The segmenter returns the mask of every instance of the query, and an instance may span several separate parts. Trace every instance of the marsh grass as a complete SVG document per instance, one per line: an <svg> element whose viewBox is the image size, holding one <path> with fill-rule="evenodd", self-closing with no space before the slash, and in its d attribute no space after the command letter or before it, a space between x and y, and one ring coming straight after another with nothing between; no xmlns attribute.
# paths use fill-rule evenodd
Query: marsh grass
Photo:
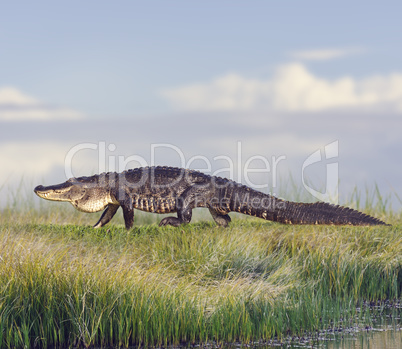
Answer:
<svg viewBox="0 0 402 349"><path fill-rule="evenodd" d="M252 218L243 219L235 218L228 229L216 227L203 211L192 224L178 228L166 227L160 228L155 224L162 217L157 215L136 214L136 227L129 231L124 230L121 216L105 227L96 231L90 227L99 217L78 212L67 204L42 201L36 204L28 195L21 204L11 203L1 212L0 225L0 347L95 346L110 347L183 345L191 343L249 341L261 341L319 331L341 323L346 326L365 314L356 310L365 301L378 301L402 299L402 214L388 210L388 200L365 201L365 205L374 204L374 213L367 206L363 209L394 225L389 227L286 226ZM350 202L361 209L363 204L356 193Z"/></svg>

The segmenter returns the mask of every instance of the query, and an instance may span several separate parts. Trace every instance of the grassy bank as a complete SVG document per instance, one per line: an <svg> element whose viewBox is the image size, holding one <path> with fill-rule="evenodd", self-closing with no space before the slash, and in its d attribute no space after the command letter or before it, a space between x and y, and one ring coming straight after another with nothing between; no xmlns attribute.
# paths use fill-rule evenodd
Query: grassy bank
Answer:
<svg viewBox="0 0 402 349"><path fill-rule="evenodd" d="M400 215L380 212L376 215L390 223L393 227L346 227L286 226L255 219L235 219L229 228L219 228L209 221L201 221L179 228L158 228L154 222L162 217L157 215L137 215L137 226L128 233L121 224L121 217L105 228L94 230L87 225L96 222L96 216L77 212L68 205L44 202L41 207L18 209L12 206L2 211L0 222L0 342L3 347L62 346L76 345L95 346L163 345L213 341L223 342L265 340L310 332L337 325L342 320L344 326L358 315L355 307L365 300L401 299L402 293L402 220Z"/></svg>

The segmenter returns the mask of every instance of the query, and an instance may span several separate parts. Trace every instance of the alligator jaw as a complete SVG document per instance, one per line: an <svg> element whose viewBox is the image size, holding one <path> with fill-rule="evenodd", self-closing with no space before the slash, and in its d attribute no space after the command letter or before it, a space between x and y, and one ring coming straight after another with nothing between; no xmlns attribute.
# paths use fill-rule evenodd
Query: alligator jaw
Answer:
<svg viewBox="0 0 402 349"><path fill-rule="evenodd" d="M54 201L60 201L69 202L77 209L84 212L97 212L106 208L107 204L114 203L108 192L102 188L87 188L81 183L70 180L64 183L46 187L41 185L37 186L34 191L38 196L44 199Z"/></svg>
<svg viewBox="0 0 402 349"><path fill-rule="evenodd" d="M34 191L36 195L37 195L42 198L47 199L49 195L49 190L46 190L46 188L44 186L40 185L36 187L35 187Z"/></svg>
<svg viewBox="0 0 402 349"><path fill-rule="evenodd" d="M35 194L42 198L49 200L59 201L63 201L60 195L60 199L58 199L58 194L62 194L62 192L58 190L57 192L55 186L51 186L47 187L40 185L34 189Z"/></svg>
<svg viewBox="0 0 402 349"><path fill-rule="evenodd" d="M37 186L34 190L35 194L44 199L50 200L53 201L70 201L73 199L71 193L72 195L72 190L70 190L74 187L69 183L65 182L65 183L49 186L46 187L41 185Z"/></svg>

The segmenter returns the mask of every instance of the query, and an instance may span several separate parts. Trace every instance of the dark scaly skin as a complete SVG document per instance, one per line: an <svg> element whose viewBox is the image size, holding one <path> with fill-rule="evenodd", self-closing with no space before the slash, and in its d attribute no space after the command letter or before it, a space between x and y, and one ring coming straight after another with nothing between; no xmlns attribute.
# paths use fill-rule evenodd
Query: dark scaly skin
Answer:
<svg viewBox="0 0 402 349"><path fill-rule="evenodd" d="M134 220L134 209L157 213L168 213L177 212L177 217L170 216L161 220L160 226L168 225L177 226L190 222L192 217L192 210L197 207L207 207L216 223L221 226L226 227L230 221L229 212L237 212L277 222L288 224L320 224L343 225L386 225L382 221L352 209L321 202L311 203L296 203L278 199L270 195L259 192L230 180L223 178L211 176L196 171L170 167L147 167L125 171L121 173L110 172L88 177L73 178L62 184L47 187L37 186L34 190L37 195L48 200L63 201L69 202L78 209L85 212L97 212L105 209L101 217L94 227L98 228L103 226L111 220L119 207L122 207L126 229L132 228Z"/></svg>

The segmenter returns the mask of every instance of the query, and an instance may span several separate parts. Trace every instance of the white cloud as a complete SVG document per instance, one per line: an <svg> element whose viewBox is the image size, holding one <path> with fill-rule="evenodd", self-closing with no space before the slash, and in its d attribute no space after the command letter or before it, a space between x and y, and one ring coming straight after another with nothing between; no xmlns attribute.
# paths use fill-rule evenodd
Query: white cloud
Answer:
<svg viewBox="0 0 402 349"><path fill-rule="evenodd" d="M225 76L217 78L208 84L195 84L178 88L169 89L162 92L163 96L169 100L173 105L179 109L201 110L205 109L210 110L248 110L254 108L265 96L270 94L272 84L268 81L262 81L255 79L248 79L236 74L230 74Z"/></svg>
<svg viewBox="0 0 402 349"><path fill-rule="evenodd" d="M339 58L356 54L363 52L363 49L359 48L346 48L342 49L320 49L310 50L296 51L291 53L291 55L294 59L301 60L309 60L318 61L329 60Z"/></svg>
<svg viewBox="0 0 402 349"><path fill-rule="evenodd" d="M2 185L12 185L27 177L34 180L41 180L50 173L56 169L65 176L65 160L68 153L73 146L70 142L56 142L47 140L45 141L32 141L20 142L16 141L0 143L0 165L2 169L0 173L0 189ZM81 151L74 156L71 166L74 174L77 171L84 169L90 174L97 165L97 158L89 151ZM63 169L62 173L59 169Z"/></svg>
<svg viewBox="0 0 402 349"><path fill-rule="evenodd" d="M0 106L15 105L34 105L39 103L32 97L26 95L17 89L12 87L5 87L0 89Z"/></svg>
<svg viewBox="0 0 402 349"><path fill-rule="evenodd" d="M6 171L2 171L2 177L0 177L1 182L6 179L20 178L26 174L40 176L48 173L52 167L63 165L64 160L63 147L52 142L8 142L0 145L0 163Z"/></svg>
<svg viewBox="0 0 402 349"><path fill-rule="evenodd" d="M82 113L66 108L50 106L42 103L34 98L25 94L13 87L4 87L0 89L0 121L36 121L55 120L78 119L83 117Z"/></svg>
<svg viewBox="0 0 402 349"><path fill-rule="evenodd" d="M234 73L214 79L211 83L197 84L163 90L162 94L171 104L177 110L208 111L249 111L264 110L287 111L319 111L337 108L357 108L382 110L385 108L390 111L402 112L402 74L396 73L386 76L373 76L360 80L347 76L332 80L319 77L308 71L306 67L298 62L278 67L272 79L263 80L244 77Z"/></svg>

